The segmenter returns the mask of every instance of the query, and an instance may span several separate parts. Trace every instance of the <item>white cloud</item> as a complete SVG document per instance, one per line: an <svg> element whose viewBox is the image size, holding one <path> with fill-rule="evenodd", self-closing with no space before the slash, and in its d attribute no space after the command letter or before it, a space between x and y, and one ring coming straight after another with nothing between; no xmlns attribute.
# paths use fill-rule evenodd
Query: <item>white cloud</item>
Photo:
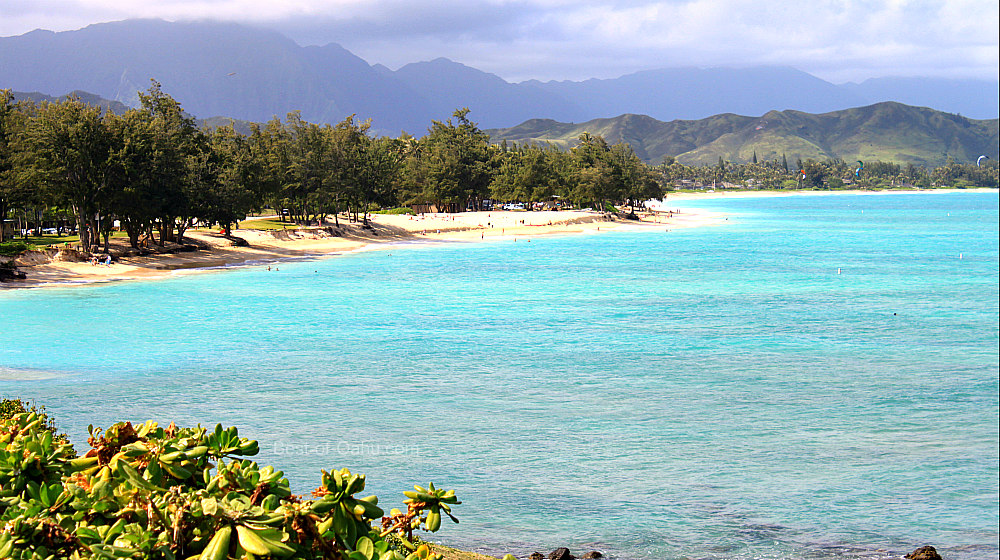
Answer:
<svg viewBox="0 0 1000 560"><path fill-rule="evenodd" d="M2 0L0 7L0 35L19 34L38 27L59 30L75 29L96 22L138 17L229 20L274 27L303 44L337 42L366 59L396 67L404 63L444 56L495 73L509 80L611 77L638 70L674 66L737 66L778 64L796 67L835 81L856 80L885 75L929 75L996 79L1000 62L1000 14L997 3L984 0L812 0L796 3L753 0L343 0L169 0L130 2L115 0Z"/></svg>

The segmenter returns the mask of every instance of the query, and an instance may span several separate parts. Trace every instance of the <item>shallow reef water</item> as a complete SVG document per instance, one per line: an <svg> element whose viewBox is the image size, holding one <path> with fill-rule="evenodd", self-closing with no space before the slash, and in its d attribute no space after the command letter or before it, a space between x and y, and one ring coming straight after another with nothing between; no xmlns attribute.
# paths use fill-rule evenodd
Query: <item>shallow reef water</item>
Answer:
<svg viewBox="0 0 1000 560"><path fill-rule="evenodd" d="M262 444L258 461L285 469L297 493L317 486L321 468L345 467L368 474L368 489L394 508L412 483L434 482L458 490L460 525L444 525L440 541L466 548L521 556L566 545L578 554L595 548L616 559L891 558L929 543L951 560L998 558L998 198L995 192L752 198L676 203L729 213L723 225L685 230L647 230L541 238L528 242L416 245L282 265L279 272L260 266L152 281L0 292L0 391L42 403L79 446L89 423L104 426L119 420L235 425Z"/></svg>

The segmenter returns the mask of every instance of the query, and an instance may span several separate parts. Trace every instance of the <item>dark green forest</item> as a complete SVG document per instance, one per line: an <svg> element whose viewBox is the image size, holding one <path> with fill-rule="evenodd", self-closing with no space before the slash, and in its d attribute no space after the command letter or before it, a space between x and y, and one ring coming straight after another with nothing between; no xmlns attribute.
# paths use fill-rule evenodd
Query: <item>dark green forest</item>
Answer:
<svg viewBox="0 0 1000 560"><path fill-rule="evenodd" d="M141 96L141 107L115 113L74 98L52 101L15 101L9 91L0 92L0 218L28 223L61 221L74 224L84 251L96 250L117 228L127 233L132 248L144 237L161 244L182 238L187 228L218 224L228 236L232 226L255 210L281 209L283 218L301 225L339 219L364 220L368 211L406 206L462 211L489 208L496 202L536 203L558 201L562 207L610 208L634 205L677 189L878 189L900 187L998 187L998 169L995 159L981 165L949 161L936 167L880 161L848 162L835 158L788 161L784 156L758 159L756 152L748 163L733 163L720 156L712 165L685 165L668 156L655 166L644 162L628 142L610 143L598 134L581 133L571 150L534 142L497 144L460 109L444 121L432 121L425 136L376 137L369 132L369 122L350 117L335 125L309 123L296 113L261 124L251 124L247 135L230 126L201 127L156 83Z"/></svg>

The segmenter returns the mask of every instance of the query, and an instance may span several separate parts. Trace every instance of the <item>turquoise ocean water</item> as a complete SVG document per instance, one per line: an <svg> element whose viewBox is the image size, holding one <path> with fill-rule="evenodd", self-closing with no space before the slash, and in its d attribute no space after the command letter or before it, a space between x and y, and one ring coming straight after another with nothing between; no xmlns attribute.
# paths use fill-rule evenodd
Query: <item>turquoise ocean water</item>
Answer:
<svg viewBox="0 0 1000 560"><path fill-rule="evenodd" d="M316 487L320 468L345 467L368 474L370 489L392 508L411 483L431 481L459 492L461 525L444 525L441 541L490 552L530 553L568 546L578 554L594 548L618 559L887 558L932 543L950 560L998 558L998 198L995 192L704 200L696 206L731 213L722 226L668 232L657 229L461 245L403 246L329 259L282 264L271 273L259 266L145 282L0 292L0 391L43 403L76 442L84 442L87 423L104 426L123 419L235 425L262 444L258 461L284 467L298 493Z"/></svg>

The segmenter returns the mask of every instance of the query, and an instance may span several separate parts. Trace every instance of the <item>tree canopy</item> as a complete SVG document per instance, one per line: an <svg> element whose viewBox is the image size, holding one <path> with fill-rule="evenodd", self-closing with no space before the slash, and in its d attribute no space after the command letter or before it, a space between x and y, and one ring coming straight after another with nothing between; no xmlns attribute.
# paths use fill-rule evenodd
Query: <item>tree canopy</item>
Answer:
<svg viewBox="0 0 1000 560"><path fill-rule="evenodd" d="M628 143L609 144L602 136L583 133L570 151L540 144L494 144L462 108L443 121L433 121L423 137L374 137L369 122L350 117L335 125L306 122L297 112L252 126L249 134L239 134L232 125L200 130L177 102L154 81L147 92L140 94L141 106L117 114L72 98L56 102L14 102L9 91L0 92L0 218L16 215L33 222L72 219L85 252L93 250L116 228L127 233L130 244L178 242L192 225L219 225L226 234L252 211L270 207L283 218L299 224L322 224L331 216L338 225L341 214L366 222L369 210L405 205L426 210L483 209L486 202L552 203L601 209L631 207L679 188L738 188L742 189L935 187L997 187L997 161L989 160L982 166L951 161L935 169L870 160L857 167L840 160L802 160L790 169L786 158L734 164L721 158L712 166L684 166L668 155L657 167L643 163Z"/></svg>

